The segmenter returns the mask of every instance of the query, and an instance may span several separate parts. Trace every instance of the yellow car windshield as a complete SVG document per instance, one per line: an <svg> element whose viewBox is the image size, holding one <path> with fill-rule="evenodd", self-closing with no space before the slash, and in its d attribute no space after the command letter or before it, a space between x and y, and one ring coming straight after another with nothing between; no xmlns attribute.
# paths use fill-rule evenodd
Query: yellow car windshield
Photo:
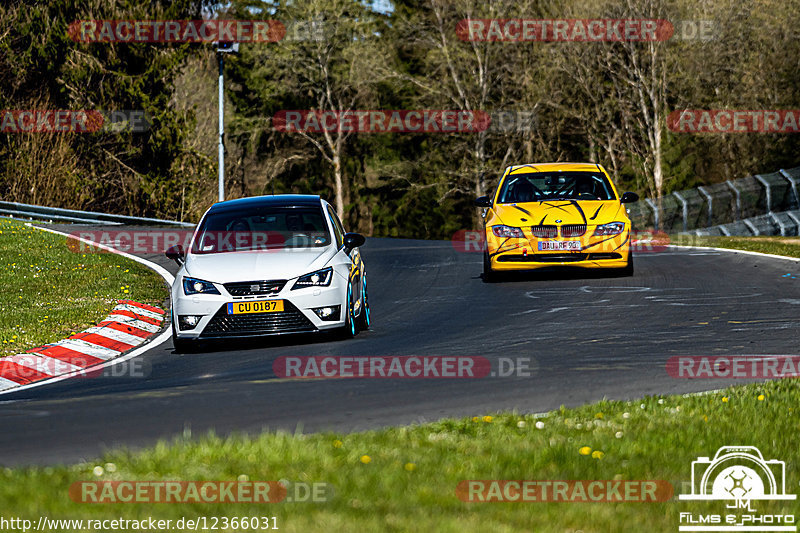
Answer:
<svg viewBox="0 0 800 533"><path fill-rule="evenodd" d="M520 203L553 200L587 200L592 201L615 200L616 198L608 179L601 172L587 172L575 171L573 172L540 172L509 175L504 181L498 199L498 203Z"/></svg>

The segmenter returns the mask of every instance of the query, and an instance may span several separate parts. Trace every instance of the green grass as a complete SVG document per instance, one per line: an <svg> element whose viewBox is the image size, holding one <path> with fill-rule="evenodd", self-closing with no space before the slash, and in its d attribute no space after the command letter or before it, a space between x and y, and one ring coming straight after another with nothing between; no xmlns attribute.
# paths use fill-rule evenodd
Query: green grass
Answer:
<svg viewBox="0 0 800 533"><path fill-rule="evenodd" d="M0 218L0 338L0 355L11 355L50 342L54 342L97 323L105 317L119 299L128 299L164 306L168 291L162 277L138 263L110 253L78 253L67 247L67 238L30 227L16 221Z"/></svg>
<svg viewBox="0 0 800 533"><path fill-rule="evenodd" d="M660 503L464 503L456 497L455 488L464 479L527 479L531 480L596 479L667 480L681 492L681 483L690 481L691 462L699 456L711 456L723 445L755 445L769 458L786 460L788 490L797 493L800 476L800 450L798 446L800 383L794 378L732 388L722 392L696 396L651 397L631 402L601 402L575 409L562 409L538 418L507 413L351 434L295 435L269 432L256 436L182 438L135 454L117 450L89 463L66 467L17 469L0 471L0 504L18 516L36 519L41 514L65 518L154 517L164 519L204 516L277 516L280 530L291 532L322 531L609 531L677 531L679 511L711 512L711 503L672 501ZM70 484L84 480L238 480L252 480L284 480L331 483L335 488L335 498L326 503L231 504L80 504L67 497ZM797 501L757 505L760 512L798 513ZM600 459L578 453L584 445L603 453Z"/></svg>
<svg viewBox="0 0 800 533"><path fill-rule="evenodd" d="M714 247L758 252L793 257L800 257L800 238L796 237L765 236L751 237L700 237L683 235L671 236L671 244Z"/></svg>

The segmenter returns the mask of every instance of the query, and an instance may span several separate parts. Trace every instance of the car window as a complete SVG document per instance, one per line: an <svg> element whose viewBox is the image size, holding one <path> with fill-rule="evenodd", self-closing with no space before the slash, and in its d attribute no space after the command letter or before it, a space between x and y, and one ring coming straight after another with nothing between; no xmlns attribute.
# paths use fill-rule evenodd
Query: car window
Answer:
<svg viewBox="0 0 800 533"><path fill-rule="evenodd" d="M197 254L287 248L322 247L331 244L331 237L321 208L262 207L243 210L234 210L211 213L207 215L197 233L197 237L192 246L192 253Z"/></svg>
<svg viewBox="0 0 800 533"><path fill-rule="evenodd" d="M616 197L608 180L601 172L536 172L538 173L509 174L502 185L498 199L498 203L519 203L561 199L566 200L615 200Z"/></svg>

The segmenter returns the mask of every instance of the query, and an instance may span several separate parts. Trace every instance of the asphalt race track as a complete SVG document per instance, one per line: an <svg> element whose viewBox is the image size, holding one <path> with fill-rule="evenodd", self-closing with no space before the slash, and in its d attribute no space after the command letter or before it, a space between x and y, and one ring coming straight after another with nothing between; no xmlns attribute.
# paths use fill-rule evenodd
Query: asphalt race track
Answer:
<svg viewBox="0 0 800 533"><path fill-rule="evenodd" d="M670 377L664 367L669 356L681 355L798 354L800 280L782 276L800 271L800 263L736 253L681 249L636 255L636 276L624 278L569 273L523 276L493 285L481 282L481 254L457 252L449 242L369 238L362 251L367 267L374 328L347 342L316 336L209 345L202 353L176 354L169 341L140 357L153 372L147 377L73 379L0 397L0 461L3 465L60 463L91 459L111 446L141 447L191 430L192 435L283 429L291 431L350 431L506 410L537 412L599 400L711 390L733 382L718 380L681 380ZM481 355L490 359L528 357L535 362L530 376L471 379L355 379L288 381L275 378L272 368L275 358L288 355ZM162 256L145 256L175 272L177 267Z"/></svg>

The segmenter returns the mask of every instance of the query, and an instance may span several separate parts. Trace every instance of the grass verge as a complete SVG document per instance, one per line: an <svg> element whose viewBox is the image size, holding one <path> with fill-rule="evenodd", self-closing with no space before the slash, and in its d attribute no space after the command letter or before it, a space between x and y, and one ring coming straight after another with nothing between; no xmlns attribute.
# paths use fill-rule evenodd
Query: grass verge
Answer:
<svg viewBox="0 0 800 533"><path fill-rule="evenodd" d="M42 231L8 219L0 219L0 292L0 356L23 352L30 348L59 340L93 325L103 319L120 298L163 306L168 293L162 278L151 270L138 263L111 253L75 253L68 247L65 237Z"/></svg>
<svg viewBox="0 0 800 533"><path fill-rule="evenodd" d="M39 515L75 519L135 518L228 517L276 516L279 529L290 532L323 531L430 531L445 532L502 531L678 531L680 511L725 513L724 503L671 501L656 503L464 503L455 494L459 481L473 479L548 480L667 480L679 491L691 478L691 463L699 456L712 456L719 447L729 445L757 445L766 458L786 461L787 491L798 493L800 449L797 444L800 383L793 378L743 386L701 396L650 397L632 402L601 402L574 409L562 409L538 418L507 413L351 434L294 435L279 433L221 438L212 435L163 443L140 453L113 452L94 462L65 467L4 470L0 474L0 503L16 515L36 520ZM231 504L78 504L67 497L71 483L86 480L238 480L325 482L336 488L333 500L323 503ZM797 501L757 503L758 512L798 514Z"/></svg>

